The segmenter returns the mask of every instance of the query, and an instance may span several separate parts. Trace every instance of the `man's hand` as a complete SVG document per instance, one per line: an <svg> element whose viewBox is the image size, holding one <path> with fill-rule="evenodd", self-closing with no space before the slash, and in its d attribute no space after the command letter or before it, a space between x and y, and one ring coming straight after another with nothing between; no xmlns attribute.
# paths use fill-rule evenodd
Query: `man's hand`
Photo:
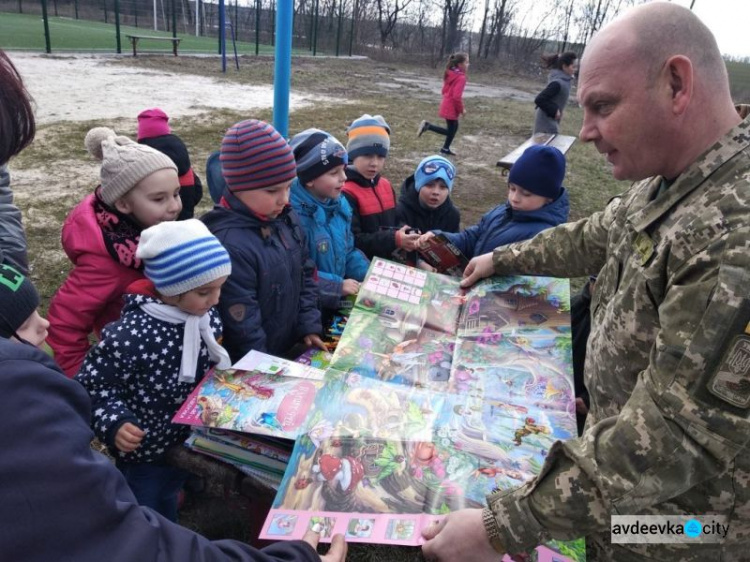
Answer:
<svg viewBox="0 0 750 562"><path fill-rule="evenodd" d="M343 296L356 295L360 288L360 283L353 279L345 279L342 284L342 292Z"/></svg>
<svg viewBox="0 0 750 562"><path fill-rule="evenodd" d="M129 453L137 449L146 433L131 422L127 422L119 428L115 437L115 445L118 450L125 453Z"/></svg>
<svg viewBox="0 0 750 562"><path fill-rule="evenodd" d="M491 546L484 527L481 509L465 509L451 513L439 523L426 528L422 531L422 535L427 541L422 547L423 555L427 560L439 562L450 562L469 559L473 562L499 562L502 557Z"/></svg>
<svg viewBox="0 0 750 562"><path fill-rule="evenodd" d="M463 275L463 279L460 286L464 288L470 287L480 280L493 275L494 271L492 252L475 257L471 260L465 269Z"/></svg>
<svg viewBox="0 0 750 562"><path fill-rule="evenodd" d="M328 349L325 344L321 338L318 334L309 334L304 336L303 340L304 344L308 347L315 347L323 350L328 352Z"/></svg>
<svg viewBox="0 0 750 562"><path fill-rule="evenodd" d="M417 249L417 242L421 236L418 232L414 232L407 234L407 230L412 230L410 226L405 225L397 231L396 236L397 245L407 251L413 251Z"/></svg>
<svg viewBox="0 0 750 562"><path fill-rule="evenodd" d="M345 560L348 547L343 535L338 534L333 536L331 546L327 554L325 555L321 555L321 562L344 562ZM319 534L311 530L308 530L302 538L302 540L306 542L316 549L320 538Z"/></svg>

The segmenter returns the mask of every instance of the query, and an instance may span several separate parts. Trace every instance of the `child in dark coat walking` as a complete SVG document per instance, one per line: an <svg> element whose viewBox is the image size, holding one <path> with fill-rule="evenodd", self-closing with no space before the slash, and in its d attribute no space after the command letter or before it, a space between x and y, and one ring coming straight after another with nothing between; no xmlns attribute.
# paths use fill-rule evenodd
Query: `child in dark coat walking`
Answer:
<svg viewBox="0 0 750 562"><path fill-rule="evenodd" d="M567 191L562 185L565 173L565 158L557 148L539 145L535 145L526 150L511 168L508 179L508 201L485 214L478 224L458 233L442 233L469 259L491 251L500 246L532 238L541 231L567 221L569 210L569 203ZM419 242L420 246L425 246L428 239L436 233L431 232L422 235Z"/></svg>
<svg viewBox="0 0 750 562"><path fill-rule="evenodd" d="M147 280L136 282L129 288L121 318L105 327L101 341L89 352L76 379L85 387L92 399L92 426L100 440L109 447L139 503L151 508L173 521L177 520L177 496L187 477L187 473L166 463L163 459L170 448L183 442L189 433L189 427L170 423L172 418L212 365L225 369L231 365L228 354L215 340L223 331L217 308L221 288L231 271L229 255L204 224L194 218L184 221L163 223L145 230L140 239L137 256L144 261Z"/></svg>

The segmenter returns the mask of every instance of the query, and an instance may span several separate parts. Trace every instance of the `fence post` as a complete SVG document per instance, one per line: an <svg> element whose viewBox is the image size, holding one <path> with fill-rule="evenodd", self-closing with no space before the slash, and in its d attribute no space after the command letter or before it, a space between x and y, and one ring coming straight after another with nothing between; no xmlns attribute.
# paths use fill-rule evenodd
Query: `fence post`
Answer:
<svg viewBox="0 0 750 562"><path fill-rule="evenodd" d="M343 17L343 0L339 0L339 10L337 31L335 56L338 57L340 53L340 42L341 32Z"/></svg>
<svg viewBox="0 0 750 562"><path fill-rule="evenodd" d="M172 22L172 37L175 38L177 37L177 30L176 7L176 3L175 5L176 0L172 0L171 2ZM175 49L175 53L177 52Z"/></svg>
<svg viewBox="0 0 750 562"><path fill-rule="evenodd" d="M77 20L79 19L78 8L78 0L74 0L75 19Z"/></svg>
<svg viewBox="0 0 750 562"><path fill-rule="evenodd" d="M107 5L106 0L102 0L104 15L105 23L108 23L108 16Z"/></svg>
<svg viewBox="0 0 750 562"><path fill-rule="evenodd" d="M316 56L317 50L318 29L319 7L319 0L315 0L315 4L313 26L313 56Z"/></svg>
<svg viewBox="0 0 750 562"><path fill-rule="evenodd" d="M355 0L353 6L351 27L350 30L349 55L351 58L352 54L355 28L355 20L357 15L358 9L358 0Z"/></svg>
<svg viewBox="0 0 750 562"><path fill-rule="evenodd" d="M42 13L44 29L45 39L45 43L46 53L51 54L51 43L49 30L47 8L47 0L42 0Z"/></svg>
<svg viewBox="0 0 750 562"><path fill-rule="evenodd" d="M18 0L18 9L19 13L23 14L22 4L22 0Z"/></svg>
<svg viewBox="0 0 750 562"><path fill-rule="evenodd" d="M120 23L119 14L120 10L119 5L119 0L114 0L115 21L116 33L116 50L117 54L121 54L121 44Z"/></svg>
<svg viewBox="0 0 750 562"><path fill-rule="evenodd" d="M256 0L255 7L256 16L255 19L255 55L258 56L259 52L259 34L260 20L261 0Z"/></svg>

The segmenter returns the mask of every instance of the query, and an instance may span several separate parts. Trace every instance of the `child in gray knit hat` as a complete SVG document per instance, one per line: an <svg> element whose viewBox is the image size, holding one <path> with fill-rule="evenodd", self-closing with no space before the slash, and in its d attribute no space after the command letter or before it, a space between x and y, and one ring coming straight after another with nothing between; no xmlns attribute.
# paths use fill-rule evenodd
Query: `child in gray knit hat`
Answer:
<svg viewBox="0 0 750 562"><path fill-rule="evenodd" d="M150 147L139 144L103 126L89 130L84 142L89 152L101 162L100 185L78 205L74 208L65 221L62 232L62 245L74 267L51 301L48 317L51 325L48 342L54 351L56 360L68 377L76 374L89 347L89 335L93 332L98 337L103 326L118 318L122 307L122 296L128 284L143 277L141 260L135 254L142 230L165 221L175 220L181 210L180 189L176 166L168 156Z"/></svg>

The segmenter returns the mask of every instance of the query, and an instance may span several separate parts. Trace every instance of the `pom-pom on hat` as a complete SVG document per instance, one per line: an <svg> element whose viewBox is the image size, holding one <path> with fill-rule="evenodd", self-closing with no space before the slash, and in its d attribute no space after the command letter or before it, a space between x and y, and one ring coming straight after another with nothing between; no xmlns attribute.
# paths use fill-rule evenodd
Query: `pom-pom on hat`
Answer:
<svg viewBox="0 0 750 562"><path fill-rule="evenodd" d="M328 133L318 129L312 128L301 132L293 137L290 142L296 162L298 178L302 184L306 184L334 168L348 163L347 152L343 145L334 137Z"/></svg>
<svg viewBox="0 0 750 562"><path fill-rule="evenodd" d="M441 156L433 155L425 158L419 163L415 172L415 188L418 193L423 186L432 181L438 179L442 179L450 191L452 191L453 182L456 174L456 169L453 163L449 160Z"/></svg>
<svg viewBox="0 0 750 562"><path fill-rule="evenodd" d="M560 195L566 168L565 156L556 148L543 145L533 145L524 151L524 152L512 166L509 173L508 181L519 186L523 189L537 195L555 200Z"/></svg>
<svg viewBox="0 0 750 562"><path fill-rule="evenodd" d="M296 164L292 150L288 143L273 126L263 121L250 119L238 123L228 129L222 141L220 156L223 176L230 191L235 192L266 188L292 181L296 175Z"/></svg>
<svg viewBox="0 0 750 562"><path fill-rule="evenodd" d="M40 301L39 296L34 286L29 279L14 267L4 264L0 264L0 337L7 338L14 336L19 328L25 323L38 307Z"/></svg>
<svg viewBox="0 0 750 562"><path fill-rule="evenodd" d="M146 229L142 232L136 254L143 261L145 276L151 280L159 293L166 296L177 296L231 274L231 262L228 252L202 222L194 218L182 221L168 221Z"/></svg>
<svg viewBox="0 0 750 562"><path fill-rule="evenodd" d="M169 118L165 112L158 108L153 108L142 111L138 116L138 121L137 140L162 136L170 134L171 130L168 124Z"/></svg>
<svg viewBox="0 0 750 562"><path fill-rule="evenodd" d="M359 156L374 154L387 157L390 145L390 128L382 116L378 115L373 116L368 114L365 114L353 121L347 130L348 139L347 148L349 159L352 160Z"/></svg>
<svg viewBox="0 0 750 562"><path fill-rule="evenodd" d="M166 155L148 146L139 144L124 136L117 135L112 129L104 127L98 127L90 130L85 137L84 143L89 153L102 162L100 174L101 184L100 197L106 204L112 205L131 190L143 179L155 172L164 169L173 169L177 175L177 168L173 161Z"/></svg>

